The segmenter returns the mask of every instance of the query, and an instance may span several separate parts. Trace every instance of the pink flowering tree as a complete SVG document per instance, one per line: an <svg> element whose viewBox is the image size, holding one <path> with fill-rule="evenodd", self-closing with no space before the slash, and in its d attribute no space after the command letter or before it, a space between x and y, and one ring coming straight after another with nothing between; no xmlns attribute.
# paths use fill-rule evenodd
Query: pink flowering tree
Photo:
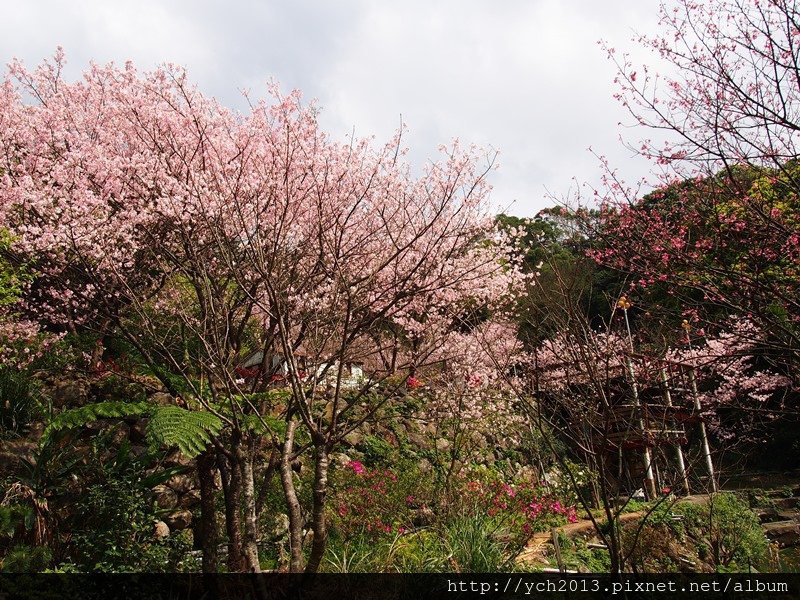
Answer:
<svg viewBox="0 0 800 600"><path fill-rule="evenodd" d="M225 496L230 570L257 570L258 509L254 483L258 455L272 449L264 477L279 471L290 511L292 571L303 568L302 530L306 525L292 484L291 463L310 448L314 464L313 506L310 527L314 533L307 570L317 570L325 548L328 458L334 446L394 393L379 383L399 373L415 374L443 344L424 339L428 331L450 332L465 314L480 313L488 321L500 314L522 279L505 237L493 231L486 179L493 162L475 149L444 148L442 161L431 163L421 177L414 177L403 161L399 136L378 150L368 141L332 142L318 126L315 108L303 106L297 93L284 96L272 89L271 100L253 101L249 114L237 115L196 91L178 68L141 75L129 64L124 68L92 66L78 83L67 83L61 76L63 56L32 71L13 63L0 94L0 146L3 150L0 215L13 240L13 253L28 260L34 280L23 295L21 307L39 322L72 330L87 328L123 336L186 409L207 413L225 428L199 460L204 512L204 564L215 565L212 491L213 469L220 469ZM254 401L252 393L262 389L277 363L288 392L282 405ZM255 349L263 350L262 378L248 383L236 369ZM296 448L295 430L305 428L311 443ZM354 378L354 364L370 367ZM276 410L285 426L275 426Z"/></svg>
<svg viewBox="0 0 800 600"><path fill-rule="evenodd" d="M745 320L735 321L724 331L713 337L695 339L692 344L671 350L667 354L668 361L689 366L695 370L698 383L699 401L703 409L703 418L708 424L718 443L724 443L728 449L737 440L749 439L763 432L764 425L771 423L780 416L790 398L793 388L791 379L764 360L763 349L767 337L752 323Z"/></svg>
<svg viewBox="0 0 800 600"><path fill-rule="evenodd" d="M630 56L605 47L617 68L618 98L638 125L665 139L643 139L635 148L664 170L657 190L643 198L617 181L612 167L607 167L609 187L599 195L604 202L596 258L604 264L630 272L641 287L662 284L681 301L714 309L723 320L732 315L747 318L766 334L795 377L798 342L797 268L798 264L798 136L800 21L796 3L779 0L717 0L706 3L678 0L661 5L659 33L635 38L638 43L655 54L649 65L636 65Z"/></svg>
<svg viewBox="0 0 800 600"><path fill-rule="evenodd" d="M798 205L796 196L786 175L773 171L739 168L734 176L745 192L734 192L722 176L707 178L665 186L630 204L612 194L601 208L599 222L591 223L594 245L589 254L601 264L628 274L637 295L679 308L692 323L713 332L733 315L748 319L769 337L774 361L781 362L796 374L799 318L797 272L800 255L797 227Z"/></svg>
<svg viewBox="0 0 800 600"><path fill-rule="evenodd" d="M420 372L422 388L413 392L425 401L419 416L433 427L432 435L438 440L446 440L446 448L437 454L436 468L442 490L441 504L447 504L458 491L454 487L454 481L463 475L463 469L479 452L479 438L488 435L499 443L510 448L521 447L526 421L516 405L516 399L509 381L514 381L521 375L527 356L517 336L517 327L509 321L494 320L471 325L461 322L461 328L428 331L419 349L433 343L427 367Z"/></svg>
<svg viewBox="0 0 800 600"><path fill-rule="evenodd" d="M744 165L782 170L798 156L797 111L800 100L799 75L797 59L800 54L800 11L795 3L783 0L715 0L711 2L696 2L692 0L674 0L661 4L658 34L637 36L636 43L653 52L654 58L649 65L636 65L628 54L621 54L607 44L605 48L617 68L618 100L628 109L636 124L667 134L667 141L644 139L636 149L660 163L678 168L687 164L701 168L706 175Z"/></svg>

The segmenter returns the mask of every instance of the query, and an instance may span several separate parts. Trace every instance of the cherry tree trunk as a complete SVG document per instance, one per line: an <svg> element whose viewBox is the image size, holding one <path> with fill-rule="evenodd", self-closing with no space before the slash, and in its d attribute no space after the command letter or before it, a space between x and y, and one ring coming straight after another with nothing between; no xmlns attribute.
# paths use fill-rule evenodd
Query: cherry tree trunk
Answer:
<svg viewBox="0 0 800 600"><path fill-rule="evenodd" d="M216 573L218 569L218 554L217 550L218 540L218 535L216 519L214 473L216 458L213 448L209 448L198 457L197 465L200 488L200 521L199 534L202 551L202 569L204 573Z"/></svg>
<svg viewBox="0 0 800 600"><path fill-rule="evenodd" d="M235 460L235 452L225 457L227 461L221 461L220 468L222 476L223 489L225 504L225 512L226 530L228 537L228 571L232 573L244 571L244 557L242 551L242 544L240 510L241 493L242 483L241 470Z"/></svg>
<svg viewBox="0 0 800 600"><path fill-rule="evenodd" d="M327 539L327 527L325 511L328 486L328 478L329 460L327 444L317 444L314 480L312 522L314 531L311 552L306 569L307 573L314 573L318 571L325 551Z"/></svg>
<svg viewBox="0 0 800 600"><path fill-rule="evenodd" d="M301 508L294 484L291 463L291 457L293 450L294 437L297 423L294 419L290 418L287 424L287 430L281 458L280 469L281 481L287 505L289 524L290 572L297 573L303 570L302 537L303 521Z"/></svg>
<svg viewBox="0 0 800 600"><path fill-rule="evenodd" d="M246 446L243 444L238 447L236 451L242 475L242 497L244 509L244 529L243 548L247 572L261 572L257 546L258 536L258 529L253 465L254 451L252 438L248 437Z"/></svg>

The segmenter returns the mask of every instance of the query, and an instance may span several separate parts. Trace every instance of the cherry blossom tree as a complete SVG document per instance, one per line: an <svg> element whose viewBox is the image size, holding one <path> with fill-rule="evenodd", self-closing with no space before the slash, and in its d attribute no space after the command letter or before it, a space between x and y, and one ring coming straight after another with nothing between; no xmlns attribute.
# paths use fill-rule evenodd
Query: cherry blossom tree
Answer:
<svg viewBox="0 0 800 600"><path fill-rule="evenodd" d="M790 364L790 371L797 374L798 324L797 286L798 250L798 141L800 17L796 3L779 0L717 0L707 3L679 0L661 5L659 34L637 37L638 43L656 54L650 65L636 65L630 57L605 46L617 69L618 98L639 126L650 129L659 140L643 139L635 149L665 169L656 190L643 198L620 182L611 166L606 165L608 187L600 194L603 204L594 257L604 264L629 272L639 287L664 286L690 309L698 310L712 321L735 315L751 320L775 348L774 360Z"/></svg>
<svg viewBox="0 0 800 600"><path fill-rule="evenodd" d="M522 278L506 237L495 232L489 210L487 177L493 162L475 149L443 148L443 158L416 178L403 161L400 136L376 150L370 140L331 141L318 126L315 106L302 106L298 92L283 96L273 87L269 100L253 101L248 115L234 114L192 87L182 69L168 68L142 75L133 67L91 66L81 82L69 83L62 78L63 56L32 71L17 62L11 66L0 95L0 143L3 175L0 184L0 215L13 240L12 252L27 260L34 279L22 296L21 308L40 322L73 330L85 328L122 335L184 407L213 415L225 428L199 460L201 483L213 480L213 469L220 469L225 496L230 570L258 571L258 507L254 483L264 449L272 449L264 477L280 472L290 516L292 571L303 568L302 522L290 464L309 448L314 455L313 540L307 570L318 569L328 536L325 515L329 456L336 444L394 394L380 382L404 373L412 376L433 360L442 361L455 331L471 318L474 326L499 317ZM279 364L288 392L282 407L253 400ZM263 350L262 379L249 383L236 371L248 352ZM203 515L204 568L215 570L213 513ZM366 377L354 382L347 370L354 363L371 365ZM311 442L296 447L297 427L306 429ZM285 427L277 427L271 414L280 409ZM201 484L206 512L211 486Z"/></svg>
<svg viewBox="0 0 800 600"><path fill-rule="evenodd" d="M732 314L749 319L768 335L774 361L790 365L796 372L800 311L797 303L798 236L796 229L797 199L785 177L773 171L738 170L737 184L748 187L746 195L733 194L719 176L665 186L632 204L610 201L602 207L599 223L592 225L595 246L589 252L599 263L630 274L633 286L642 297L666 298L675 306L680 306L691 321L703 320L710 333L715 329L714 323L720 321L720 329Z"/></svg>
<svg viewBox="0 0 800 600"><path fill-rule="evenodd" d="M709 174L743 165L781 169L798 156L798 110L800 103L798 59L800 55L800 11L794 2L783 0L716 0L709 2L674 0L660 5L659 34L637 36L636 41L659 57L654 65L636 65L630 57L605 44L608 54L617 67L618 98L639 125L667 133L667 141L643 140L637 149L660 163L677 167L688 162Z"/></svg>
<svg viewBox="0 0 800 600"><path fill-rule="evenodd" d="M686 365L693 369L699 391L697 401L703 408L703 416L709 423L718 443L730 443L739 439L750 439L762 432L764 423L769 424L779 417L789 398L792 387L792 379L758 358L763 357L766 338L753 323L746 320L736 320L715 337L695 338L693 342L688 341L691 331L687 326L687 344L668 351L666 358L670 363ZM721 419L727 414L728 423Z"/></svg>

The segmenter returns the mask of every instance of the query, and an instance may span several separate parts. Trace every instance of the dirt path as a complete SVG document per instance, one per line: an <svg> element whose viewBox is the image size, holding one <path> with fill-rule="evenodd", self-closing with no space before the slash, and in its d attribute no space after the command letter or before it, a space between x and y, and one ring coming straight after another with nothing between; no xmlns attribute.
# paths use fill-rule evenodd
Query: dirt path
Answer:
<svg viewBox="0 0 800 600"><path fill-rule="evenodd" d="M528 563L549 564L549 558L552 554L552 535L550 531L535 533L517 559L517 563ZM556 528L570 538L588 534L594 532L594 525L590 519L581 519L581 520ZM692 503L699 504L707 502L709 495L704 494L700 495L693 495L680 498L674 503ZM621 523L637 520L646 515L647 510L621 514L619 518Z"/></svg>
<svg viewBox="0 0 800 600"><path fill-rule="evenodd" d="M529 541L525 548L517 558L517 563L534 563L549 564L548 558L552 553L552 535L550 531L536 533ZM564 534L571 538L589 533L594 531L594 526L590 519L583 519L576 522L565 525L557 528L559 532ZM620 522L626 522L640 518L646 514L643 510L639 512L626 513L620 516Z"/></svg>

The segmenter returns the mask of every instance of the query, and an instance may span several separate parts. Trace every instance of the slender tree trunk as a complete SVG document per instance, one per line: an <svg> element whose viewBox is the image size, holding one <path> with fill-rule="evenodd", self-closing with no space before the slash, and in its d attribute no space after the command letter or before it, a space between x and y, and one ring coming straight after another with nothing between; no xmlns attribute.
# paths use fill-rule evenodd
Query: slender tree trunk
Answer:
<svg viewBox="0 0 800 600"><path fill-rule="evenodd" d="M312 520L314 533L311 552L306 569L306 573L316 573L320 566L325 551L327 540L327 527L325 511L328 486L328 475L329 463L328 448L326 443L319 443L316 448L316 454L313 496L313 507Z"/></svg>
<svg viewBox="0 0 800 600"><path fill-rule="evenodd" d="M242 496L244 507L244 533L243 545L247 571L256 573L261 572L257 546L258 532L253 463L254 457L254 440L249 435L245 444L241 444L236 450L238 463L241 469L242 483Z"/></svg>
<svg viewBox="0 0 800 600"><path fill-rule="evenodd" d="M227 461L220 461L220 469L222 476L224 498L225 502L226 530L228 537L228 571L232 573L244 571L244 557L242 553L242 543L240 513L241 486L241 470L236 461L235 452L226 457ZM233 443L238 445L238 439Z"/></svg>
<svg viewBox="0 0 800 600"><path fill-rule="evenodd" d="M267 499L271 483L273 476L279 471L281 453L278 445L273 444L270 454L268 464L263 476L260 488L256 496L256 512L259 514L263 513L265 503Z"/></svg>
<svg viewBox="0 0 800 600"><path fill-rule="evenodd" d="M301 508L294 485L291 461L295 431L298 423L290 416L288 419L286 436L282 452L280 468L281 480L287 505L289 521L290 563L290 572L297 573L303 571L302 537L303 521Z"/></svg>
<svg viewBox="0 0 800 600"><path fill-rule="evenodd" d="M200 486L200 521L199 534L202 551L202 569L204 573L216 573L218 569L218 535L216 519L214 475L216 460L215 451L212 447L203 452L198 458L198 475Z"/></svg>

